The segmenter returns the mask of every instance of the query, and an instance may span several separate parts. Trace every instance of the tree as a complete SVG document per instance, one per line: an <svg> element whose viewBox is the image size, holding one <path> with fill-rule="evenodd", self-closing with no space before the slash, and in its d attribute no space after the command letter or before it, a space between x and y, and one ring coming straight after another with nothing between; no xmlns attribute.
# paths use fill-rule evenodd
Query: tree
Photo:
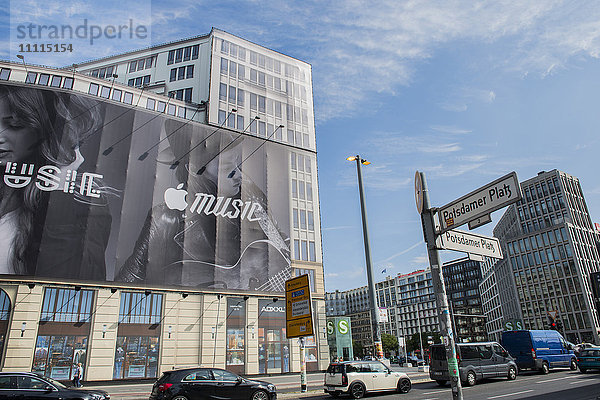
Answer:
<svg viewBox="0 0 600 400"><path fill-rule="evenodd" d="M441 342L440 338L440 334L437 332L425 332L421 334L422 338L422 343L424 351L427 351L430 345L429 342L431 341L434 343L439 343ZM407 348L407 352L420 351L419 338L419 334L415 332L406 342Z"/></svg>
<svg viewBox="0 0 600 400"><path fill-rule="evenodd" d="M364 348L361 342L357 342L359 341L352 340L353 352L355 357L363 358L364 356Z"/></svg>
<svg viewBox="0 0 600 400"><path fill-rule="evenodd" d="M384 354L388 354L392 351L397 352L399 344L398 341L397 337L389 334L383 333L382 334L382 342L383 350Z"/></svg>

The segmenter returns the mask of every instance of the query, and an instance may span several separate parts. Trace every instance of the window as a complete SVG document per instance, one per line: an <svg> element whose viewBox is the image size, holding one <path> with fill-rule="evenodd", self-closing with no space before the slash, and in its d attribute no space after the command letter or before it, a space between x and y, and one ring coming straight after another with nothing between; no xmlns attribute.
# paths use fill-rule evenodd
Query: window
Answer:
<svg viewBox="0 0 600 400"><path fill-rule="evenodd" d="M99 90L99 85L94 83L90 83L90 84L89 88L88 93L93 95L97 95Z"/></svg>
<svg viewBox="0 0 600 400"><path fill-rule="evenodd" d="M237 115L237 129L239 130L243 130L245 128L244 121L244 117L241 115Z"/></svg>
<svg viewBox="0 0 600 400"><path fill-rule="evenodd" d="M100 96L105 98L109 98L110 91L110 87L104 86L103 85L100 92Z"/></svg>
<svg viewBox="0 0 600 400"><path fill-rule="evenodd" d="M168 54L167 66L168 65L170 65L174 63L175 54L175 50L170 50Z"/></svg>
<svg viewBox="0 0 600 400"><path fill-rule="evenodd" d="M50 86L55 87L60 87L62 81L62 77L60 76L55 76L57 75L53 76L51 81Z"/></svg>
<svg viewBox="0 0 600 400"><path fill-rule="evenodd" d="M228 99L231 103L235 104L236 100L236 88L232 86L229 86L229 94Z"/></svg>
<svg viewBox="0 0 600 400"><path fill-rule="evenodd" d="M157 106L156 112L157 111L163 113L165 111L166 107L166 103L162 101L158 101Z"/></svg>
<svg viewBox="0 0 600 400"><path fill-rule="evenodd" d="M308 252L307 241L303 240L301 241L302 249L301 247L302 255L302 260L304 261L308 261Z"/></svg>
<svg viewBox="0 0 600 400"><path fill-rule="evenodd" d="M300 260L300 242L298 239L294 239L294 255L296 260Z"/></svg>
<svg viewBox="0 0 600 400"><path fill-rule="evenodd" d="M316 258L315 243L314 241L309 241L309 261L316 262Z"/></svg>
<svg viewBox="0 0 600 400"><path fill-rule="evenodd" d="M258 106L258 99L256 94L252 93L250 93L250 109L254 111L256 111Z"/></svg>
<svg viewBox="0 0 600 400"><path fill-rule="evenodd" d="M193 88L187 88L185 89L184 90L184 101L188 102L192 102L192 92Z"/></svg>
<svg viewBox="0 0 600 400"><path fill-rule="evenodd" d="M180 80L185 79L186 69L186 67L179 67L178 70L177 80Z"/></svg>
<svg viewBox="0 0 600 400"><path fill-rule="evenodd" d="M183 61L189 61L191 56L191 47L185 47L184 50Z"/></svg>
<svg viewBox="0 0 600 400"><path fill-rule="evenodd" d="M37 78L37 73L33 72L28 72L26 77L26 81L24 82L32 84L35 83L35 82Z"/></svg>
<svg viewBox="0 0 600 400"><path fill-rule="evenodd" d="M292 180L292 198L296 198L298 197L297 192L297 180L293 179Z"/></svg>
<svg viewBox="0 0 600 400"><path fill-rule="evenodd" d="M245 78L245 66L240 64L237 68L238 68L238 79L240 80L244 80Z"/></svg>
<svg viewBox="0 0 600 400"><path fill-rule="evenodd" d="M5 81L9 80L11 69L5 68L0 68L0 80L4 80Z"/></svg>
<svg viewBox="0 0 600 400"><path fill-rule="evenodd" d="M301 229L305 229L307 228L306 219L306 210L300 210L300 227Z"/></svg>
<svg viewBox="0 0 600 400"><path fill-rule="evenodd" d="M300 199L305 199L305 182L301 181L299 181L298 184L298 194Z"/></svg>
<svg viewBox="0 0 600 400"><path fill-rule="evenodd" d="M72 79L74 78L65 77L63 82L63 86L62 87L66 89L72 89L74 80Z"/></svg>
<svg viewBox="0 0 600 400"><path fill-rule="evenodd" d="M184 381L208 380L212 380L212 376L209 369L202 369L194 372L186 376L183 380Z"/></svg>
<svg viewBox="0 0 600 400"><path fill-rule="evenodd" d="M227 74L228 70L228 60L223 58L221 60L221 65L220 70L222 74Z"/></svg>
<svg viewBox="0 0 600 400"><path fill-rule="evenodd" d="M122 91L117 89L113 89L113 90L112 94L111 99L117 101L121 101Z"/></svg>
<svg viewBox="0 0 600 400"><path fill-rule="evenodd" d="M183 51L184 50L180 48L175 51L175 63L178 63L182 61Z"/></svg>
<svg viewBox="0 0 600 400"><path fill-rule="evenodd" d="M293 227L297 229L299 228L299 222L298 213L298 209L293 208Z"/></svg>
<svg viewBox="0 0 600 400"><path fill-rule="evenodd" d="M227 85L224 83L220 83L219 94L219 99L222 100L227 100Z"/></svg>
<svg viewBox="0 0 600 400"><path fill-rule="evenodd" d="M237 89L238 93L237 98L237 102L238 106L244 106L245 94L245 93L243 89Z"/></svg>
<svg viewBox="0 0 600 400"><path fill-rule="evenodd" d="M177 77L177 68L174 68L170 70L170 81L176 81Z"/></svg>
<svg viewBox="0 0 600 400"><path fill-rule="evenodd" d="M152 98L148 98L147 101L146 108L152 110L156 109L155 108L155 104L157 102L153 99Z"/></svg>
<svg viewBox="0 0 600 400"><path fill-rule="evenodd" d="M195 45L193 46L192 47L192 59L197 59L198 57L199 49L199 45Z"/></svg>
<svg viewBox="0 0 600 400"><path fill-rule="evenodd" d="M218 115L218 124L220 125L224 125L226 118L226 112L223 110L219 110Z"/></svg>
<svg viewBox="0 0 600 400"><path fill-rule="evenodd" d="M125 92L123 98L123 102L127 104L132 104L133 98L133 94L129 92Z"/></svg>
<svg viewBox="0 0 600 400"><path fill-rule="evenodd" d="M48 83L50 79L50 75L46 74L40 74L40 76L38 82L39 85L48 85Z"/></svg>
<svg viewBox="0 0 600 400"><path fill-rule="evenodd" d="M308 211L307 214L308 230L310 231L314 231L314 216L313 211Z"/></svg>

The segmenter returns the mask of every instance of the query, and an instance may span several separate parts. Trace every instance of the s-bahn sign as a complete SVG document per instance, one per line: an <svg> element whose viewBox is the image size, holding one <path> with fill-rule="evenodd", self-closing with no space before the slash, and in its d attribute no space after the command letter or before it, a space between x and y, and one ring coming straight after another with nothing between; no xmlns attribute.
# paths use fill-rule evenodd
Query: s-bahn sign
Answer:
<svg viewBox="0 0 600 400"><path fill-rule="evenodd" d="M440 232L445 232L500 209L521 199L521 191L516 172L512 172L438 209L437 211L440 223Z"/></svg>

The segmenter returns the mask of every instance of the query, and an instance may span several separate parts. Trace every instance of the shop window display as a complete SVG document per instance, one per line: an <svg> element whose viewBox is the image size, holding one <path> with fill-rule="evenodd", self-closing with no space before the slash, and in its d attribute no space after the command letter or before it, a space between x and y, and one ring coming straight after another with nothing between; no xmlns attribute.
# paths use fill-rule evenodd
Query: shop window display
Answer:
<svg viewBox="0 0 600 400"><path fill-rule="evenodd" d="M8 327L8 323L10 315L11 309L11 303L10 299L4 290L0 289L0 359L3 353L4 343Z"/></svg>
<svg viewBox="0 0 600 400"><path fill-rule="evenodd" d="M113 379L143 378L156 378L158 370L159 342L159 337L129 336L127 337L118 337L115 355L115 361Z"/></svg>
<svg viewBox="0 0 600 400"><path fill-rule="evenodd" d="M227 328L226 369L239 374L245 374L245 311L246 313L245 300L242 298L231 297L227 299L227 313L226 324Z"/></svg>
<svg viewBox="0 0 600 400"><path fill-rule="evenodd" d="M32 371L62 381L72 379L77 364L81 363L85 374L87 346L88 336L38 336L34 356Z"/></svg>

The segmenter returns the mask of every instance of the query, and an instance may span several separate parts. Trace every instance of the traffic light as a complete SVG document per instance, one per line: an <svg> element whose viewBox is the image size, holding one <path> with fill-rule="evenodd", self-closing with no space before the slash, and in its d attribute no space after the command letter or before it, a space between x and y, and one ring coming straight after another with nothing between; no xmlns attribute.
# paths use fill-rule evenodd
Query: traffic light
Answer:
<svg viewBox="0 0 600 400"><path fill-rule="evenodd" d="M549 329L554 330L558 330L557 324L555 320L552 316L548 316L549 322Z"/></svg>

